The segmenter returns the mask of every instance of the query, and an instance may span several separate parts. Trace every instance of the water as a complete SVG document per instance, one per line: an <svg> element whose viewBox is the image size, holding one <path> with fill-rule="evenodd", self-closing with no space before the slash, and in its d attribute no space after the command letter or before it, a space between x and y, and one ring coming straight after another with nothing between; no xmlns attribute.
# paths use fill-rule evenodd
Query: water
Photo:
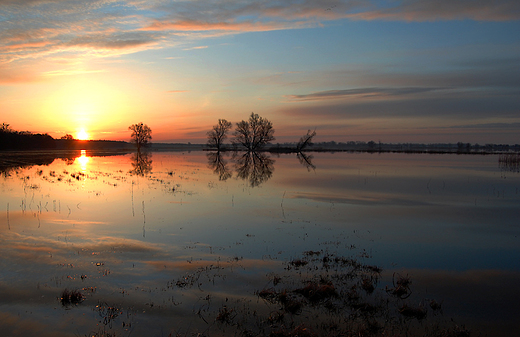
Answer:
<svg viewBox="0 0 520 337"><path fill-rule="evenodd" d="M82 156L43 161L41 165L9 166L0 180L0 268L0 330L11 336L111 336L240 335L246 332L268 335L272 331L291 331L303 325L315 333L324 333L323 322L345 326L345 312L360 321L369 313L371 321L391 316L396 325L413 334L439 325L443 329L470 329L474 335L519 335L517 319L520 315L520 225L520 173L499 167L497 156L342 153L314 153L311 158L298 158L295 154L236 156L227 153L219 157L202 151L98 156L83 151ZM368 304L390 299L393 304L380 314L351 305L334 311L319 305L332 305L332 297L317 302L299 297L302 308L291 313L286 304L258 295L261 290L281 291L293 289L324 273L334 281L331 269L323 270L324 256L347 258L361 265L342 290L337 284L334 302L352 292L353 283ZM398 311L405 305L422 309L428 314L425 319L406 318ZM412 280L405 296L391 296L399 278ZM360 284L368 278L374 281L375 293L361 292ZM81 300L62 300L64 290L81 292ZM442 304L442 310L432 310L431 299ZM383 270L376 276L367 266L377 266ZM284 313L284 321L271 318ZM310 263L299 268L296 260Z"/></svg>

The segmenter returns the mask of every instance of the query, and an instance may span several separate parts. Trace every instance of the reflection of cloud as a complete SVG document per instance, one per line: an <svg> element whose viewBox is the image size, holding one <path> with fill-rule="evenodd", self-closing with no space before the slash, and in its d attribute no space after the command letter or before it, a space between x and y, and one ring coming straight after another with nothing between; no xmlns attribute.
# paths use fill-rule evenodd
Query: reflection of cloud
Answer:
<svg viewBox="0 0 520 337"><path fill-rule="evenodd" d="M4 336L19 336L21 331L26 336L54 337L69 336L71 334L67 332L57 331L56 327L38 320L36 320L32 317L28 319L21 318L19 314L14 314L6 312L0 312L0 327Z"/></svg>
<svg viewBox="0 0 520 337"><path fill-rule="evenodd" d="M504 270L478 270L456 271L414 269L405 272L412 277L413 287L417 292L417 296L425 296L443 302L443 309L445 317L453 317L450 315L460 315L469 326L488 328L493 325L493 335L502 336L510 336L516 327L510 325L520 316L520 307L518 303L520 299L520 272ZM393 271L386 271L385 274L390 277ZM497 327L504 331L496 331Z"/></svg>
<svg viewBox="0 0 520 337"><path fill-rule="evenodd" d="M243 268L264 268L268 267L272 268L279 265L281 263L279 261L275 261L254 259L241 259L240 261L236 261L232 260L228 261L219 261L219 262L208 260L180 261L149 261L145 263L156 268L159 270L170 269L175 269L185 271L196 270L200 268L204 268L210 266L218 266L222 268L228 268L237 265Z"/></svg>
<svg viewBox="0 0 520 337"><path fill-rule="evenodd" d="M371 194L360 194L354 195L350 194L349 196L343 195L335 195L318 193L304 192L298 192L286 197L288 198L297 199L307 199L322 202L328 202L361 205L390 205L413 206L425 205L429 204L415 199L410 199L391 197L389 195L373 193Z"/></svg>

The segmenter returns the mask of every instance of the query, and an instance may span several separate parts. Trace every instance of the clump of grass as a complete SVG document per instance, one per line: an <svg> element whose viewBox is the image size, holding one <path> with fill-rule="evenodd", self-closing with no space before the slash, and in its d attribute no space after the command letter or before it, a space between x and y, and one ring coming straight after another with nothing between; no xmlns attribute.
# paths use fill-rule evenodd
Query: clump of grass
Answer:
<svg viewBox="0 0 520 337"><path fill-rule="evenodd" d="M305 260L301 259L297 259L289 262L289 267L288 267L290 270L290 266L294 267L296 269L306 266L309 262Z"/></svg>
<svg viewBox="0 0 520 337"><path fill-rule="evenodd" d="M62 306L66 307L79 304L84 300L84 297L82 293L78 290L70 290L66 289L62 291L60 301L62 305Z"/></svg>
<svg viewBox="0 0 520 337"><path fill-rule="evenodd" d="M432 299L429 304L431 309L434 311L441 311L442 309L442 303L437 302L436 300Z"/></svg>
<svg viewBox="0 0 520 337"><path fill-rule="evenodd" d="M236 315L234 309L230 309L225 305L219 309L219 312L215 319L218 322L224 323L230 325L233 323L233 320Z"/></svg>
<svg viewBox="0 0 520 337"><path fill-rule="evenodd" d="M375 286L373 281L372 278L367 277L363 277L361 281L361 288L369 294L373 293L375 289Z"/></svg>
<svg viewBox="0 0 520 337"><path fill-rule="evenodd" d="M422 319L426 318L427 312L423 307L412 307L406 304L403 304L399 309L399 313L402 315L407 318L414 318L418 320L422 320Z"/></svg>
<svg viewBox="0 0 520 337"><path fill-rule="evenodd" d="M337 297L338 295L334 286L332 282L327 282L320 284L312 281L307 283L305 287L293 290L294 292L303 296L312 303L316 303L333 297Z"/></svg>
<svg viewBox="0 0 520 337"><path fill-rule="evenodd" d="M269 336L272 337L313 337L318 336L318 335L314 333L307 327L303 324L296 326L294 329L290 330L285 328L277 330L271 332Z"/></svg>
<svg viewBox="0 0 520 337"><path fill-rule="evenodd" d="M396 279L396 274L394 272L393 279L393 288L387 288L387 292L393 295L402 299L406 299L407 298L411 295L411 291L410 287L411 283L411 279L408 275L404 276L397 274L397 278Z"/></svg>

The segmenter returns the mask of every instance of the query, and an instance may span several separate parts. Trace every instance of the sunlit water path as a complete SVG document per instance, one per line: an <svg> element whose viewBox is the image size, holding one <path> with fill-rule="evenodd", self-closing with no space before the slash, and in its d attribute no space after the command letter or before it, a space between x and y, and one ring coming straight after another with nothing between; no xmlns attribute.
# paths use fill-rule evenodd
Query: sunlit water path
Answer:
<svg viewBox="0 0 520 337"><path fill-rule="evenodd" d="M520 173L499 166L497 156L405 154L317 153L310 158L253 154L245 157L201 152L144 153L113 156L92 156L85 151L77 158L57 159L44 165L5 168L0 179L0 248L2 272L0 276L0 330L11 336L110 336L161 336L203 333L208 336L238 334L248 331L268 335L271 327L283 324L266 318L264 327L250 326L250 317L271 316L283 305L288 317L315 317L306 319L309 329L326 314L306 309L292 312L284 305L259 296L261 289L276 289L278 281L288 283L320 272L299 268L294 262L317 255L322 263L326 254L351 258L363 265L382 268L377 280L365 268L363 280L368 274L382 297L396 287L396 277L409 277L412 283L407 295L396 299L396 309L404 304L427 309L427 321L450 325L451 319L473 332L494 335L517 335L520 297ZM412 330L427 325L422 320L402 320ZM79 291L81 298L62 298L64 290ZM443 305L440 313L429 308L432 298Z"/></svg>

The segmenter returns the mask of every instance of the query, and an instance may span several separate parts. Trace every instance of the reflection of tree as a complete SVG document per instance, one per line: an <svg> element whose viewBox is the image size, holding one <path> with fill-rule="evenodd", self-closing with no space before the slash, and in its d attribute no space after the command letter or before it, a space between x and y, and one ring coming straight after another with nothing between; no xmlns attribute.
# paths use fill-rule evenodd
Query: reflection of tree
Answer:
<svg viewBox="0 0 520 337"><path fill-rule="evenodd" d="M132 164L133 168L130 172L130 174L136 175L143 176L146 174L151 172L152 168L152 164L151 153L138 151L133 155L132 160Z"/></svg>
<svg viewBox="0 0 520 337"><path fill-rule="evenodd" d="M316 168L316 167L312 162L313 156L311 155L307 155L301 152L299 152L298 154L297 152L297 157L301 164L306 167L308 171L317 169Z"/></svg>
<svg viewBox="0 0 520 337"><path fill-rule="evenodd" d="M232 176L231 170L227 167L227 163L224 159L221 152L217 151L218 152L211 152L207 153L208 163L208 167L214 171L214 173L218 175L220 181L224 181Z"/></svg>
<svg viewBox="0 0 520 337"><path fill-rule="evenodd" d="M251 187L256 187L266 181L271 177L275 167L273 165L275 161L269 158L266 154L252 151L248 151L242 155L235 157L235 167L237 171L237 176L242 179L249 181Z"/></svg>

